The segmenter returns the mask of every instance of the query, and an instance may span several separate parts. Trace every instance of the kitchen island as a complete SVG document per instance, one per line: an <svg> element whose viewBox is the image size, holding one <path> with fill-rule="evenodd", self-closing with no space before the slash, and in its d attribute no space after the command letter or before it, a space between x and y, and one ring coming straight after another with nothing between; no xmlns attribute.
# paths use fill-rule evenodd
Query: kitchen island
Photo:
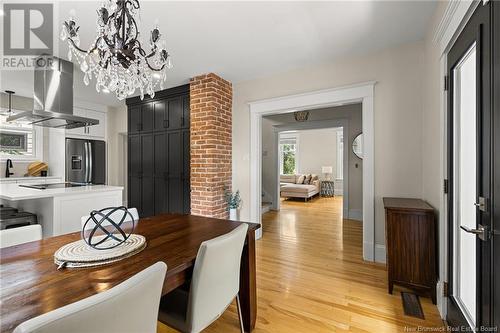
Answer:
<svg viewBox="0 0 500 333"><path fill-rule="evenodd" d="M122 195L123 187L103 185L93 185L65 188L34 189L30 188L22 187L17 184L0 184L0 203L6 206L13 207L23 211L26 211L37 215L38 223L42 225L43 233L43 238L69 233L81 230L81 217L87 215L93 210L122 205Z"/></svg>

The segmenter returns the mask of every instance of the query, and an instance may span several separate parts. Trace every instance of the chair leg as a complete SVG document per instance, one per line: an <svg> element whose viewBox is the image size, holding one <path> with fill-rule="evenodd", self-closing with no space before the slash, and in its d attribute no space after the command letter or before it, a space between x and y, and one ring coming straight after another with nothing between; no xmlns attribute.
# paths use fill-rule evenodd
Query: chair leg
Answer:
<svg viewBox="0 0 500 333"><path fill-rule="evenodd" d="M241 307L239 297L239 292L236 296L237 305L239 320L241 333L245 333L244 327L243 324L243 320L241 311Z"/></svg>

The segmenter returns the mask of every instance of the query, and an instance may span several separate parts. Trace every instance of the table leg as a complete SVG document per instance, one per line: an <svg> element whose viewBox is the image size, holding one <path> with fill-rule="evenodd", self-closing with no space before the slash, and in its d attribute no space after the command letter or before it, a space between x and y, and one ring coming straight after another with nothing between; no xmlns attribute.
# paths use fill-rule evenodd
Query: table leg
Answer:
<svg viewBox="0 0 500 333"><path fill-rule="evenodd" d="M240 275L240 291L239 291L242 315L245 332L250 332L254 329L256 320L257 308L256 281L255 243L255 231L249 231L247 235L247 241L243 249L241 262Z"/></svg>

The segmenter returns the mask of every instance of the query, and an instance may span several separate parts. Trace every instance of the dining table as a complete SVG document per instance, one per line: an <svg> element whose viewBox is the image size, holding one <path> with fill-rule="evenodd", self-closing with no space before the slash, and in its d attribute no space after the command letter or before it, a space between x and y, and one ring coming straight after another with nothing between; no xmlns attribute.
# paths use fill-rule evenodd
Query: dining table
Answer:
<svg viewBox="0 0 500 333"><path fill-rule="evenodd" d="M153 217L141 218L135 225L134 233L145 237L147 244L144 250L123 260L100 266L85 268L58 268L54 261L54 254L61 246L81 239L81 232L76 232L0 249L0 332L10 333L21 323L32 318L107 290L117 285L160 260L167 264L167 271L162 290L162 296L190 281L199 248L202 242L230 232L244 222L190 215L172 214L162 214ZM240 300L244 327L246 332L252 331L255 325L257 311L255 245L255 232L261 225L247 222L249 228L242 253L240 271ZM124 306L134 306L132 303Z"/></svg>

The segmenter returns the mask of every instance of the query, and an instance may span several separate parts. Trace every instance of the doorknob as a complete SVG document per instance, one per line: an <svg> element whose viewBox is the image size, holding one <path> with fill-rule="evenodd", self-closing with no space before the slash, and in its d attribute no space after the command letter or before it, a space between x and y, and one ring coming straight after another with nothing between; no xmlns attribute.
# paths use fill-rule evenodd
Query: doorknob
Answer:
<svg viewBox="0 0 500 333"><path fill-rule="evenodd" d="M478 224L478 229L471 229L465 226L460 226L461 229L468 233L471 233L477 235L481 240L485 241L488 239L489 235L488 228L480 224Z"/></svg>

